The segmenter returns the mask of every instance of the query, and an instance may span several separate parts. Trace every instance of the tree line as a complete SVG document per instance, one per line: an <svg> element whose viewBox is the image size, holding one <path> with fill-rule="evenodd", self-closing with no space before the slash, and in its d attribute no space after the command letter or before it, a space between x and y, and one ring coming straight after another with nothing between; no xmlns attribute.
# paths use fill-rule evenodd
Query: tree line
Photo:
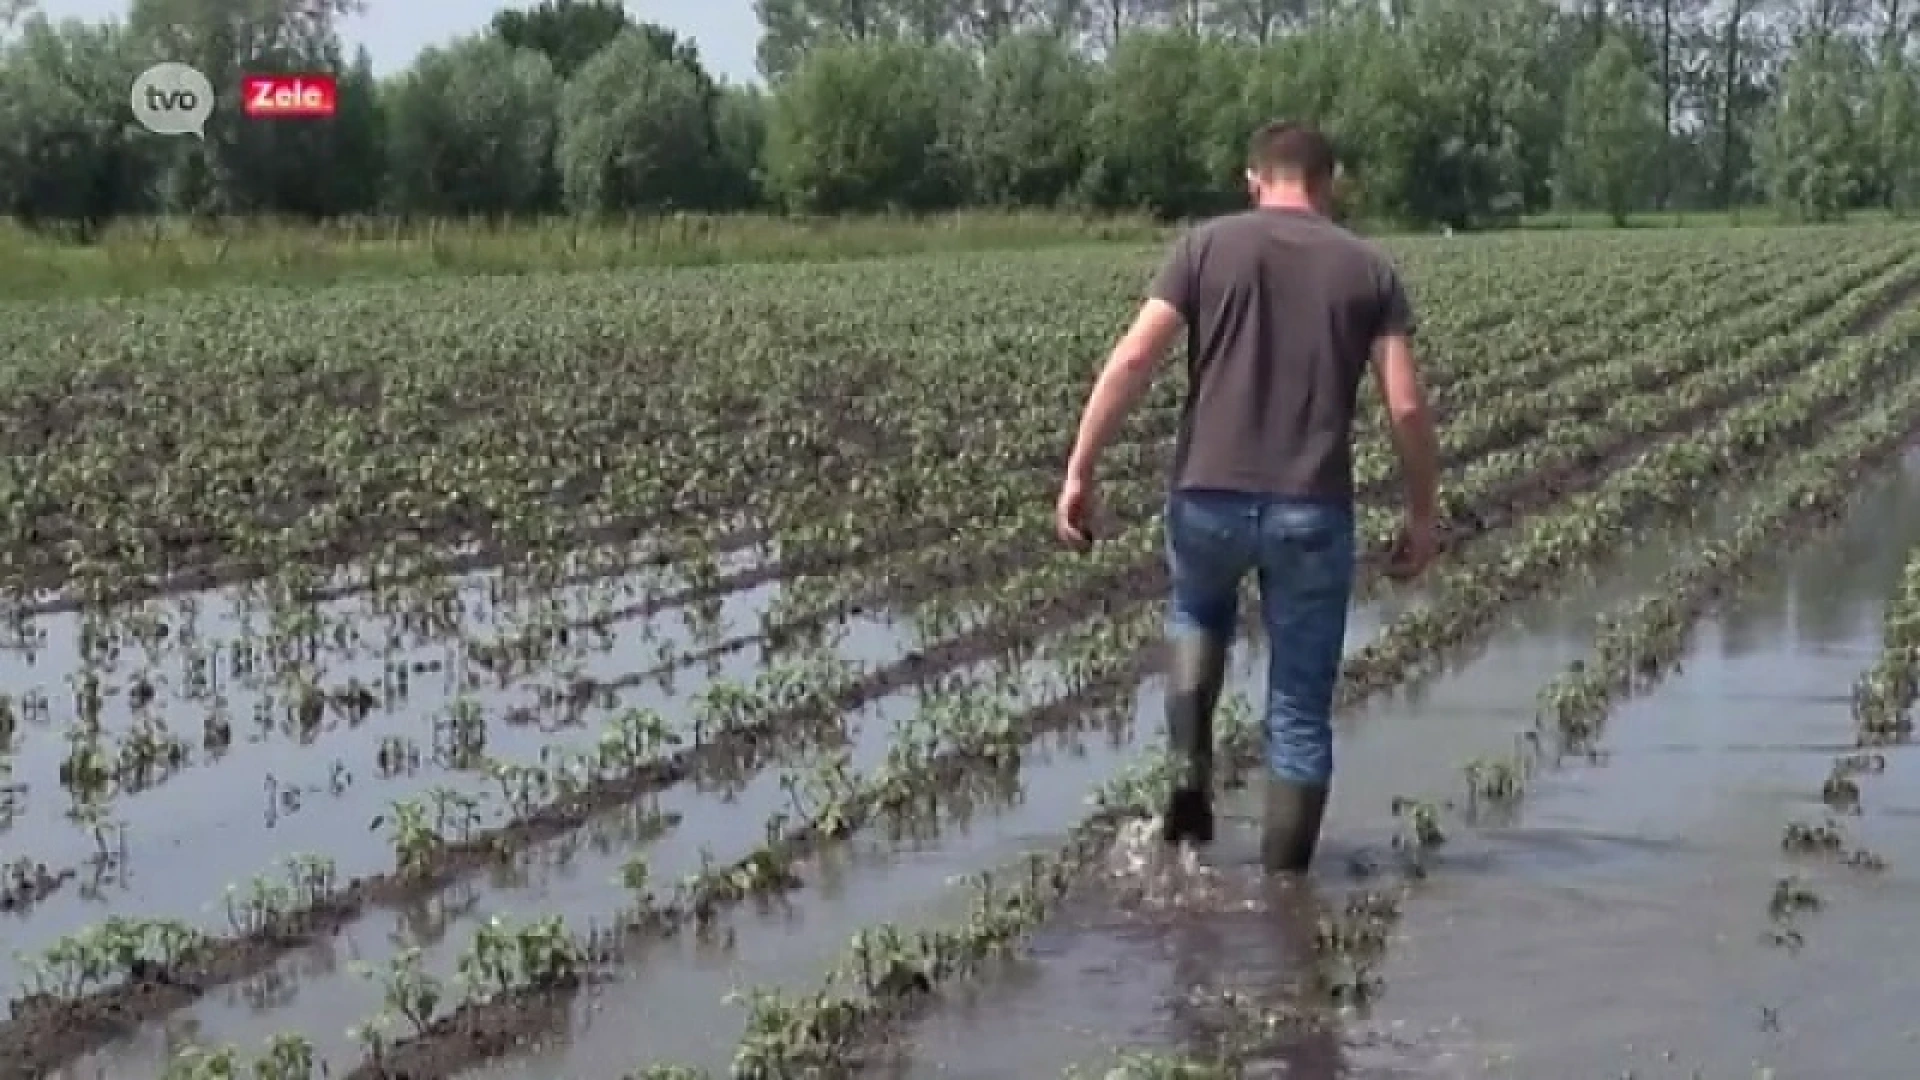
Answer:
<svg viewBox="0 0 1920 1080"><path fill-rule="evenodd" d="M421 55L405 72L377 79L364 49L347 56L337 25L357 0L135 0L124 21L52 21L31 11L31 0L0 0L0 205L29 226L87 231L130 213L499 216L767 209L807 213L1000 207L1063 207L1192 215L1238 205L1246 135L1278 116L1317 122L1342 146L1347 210L1372 219L1470 229L1549 209L1707 209L1767 203L1814 221L1870 206L1904 212L1920 204L1920 0L757 0L763 88L716 80L689 42L607 0L547 0ZM133 126L127 97L135 74L160 59L196 65L223 94L203 139L156 137ZM338 113L324 120L261 122L242 118L237 97L242 72L337 72Z"/></svg>

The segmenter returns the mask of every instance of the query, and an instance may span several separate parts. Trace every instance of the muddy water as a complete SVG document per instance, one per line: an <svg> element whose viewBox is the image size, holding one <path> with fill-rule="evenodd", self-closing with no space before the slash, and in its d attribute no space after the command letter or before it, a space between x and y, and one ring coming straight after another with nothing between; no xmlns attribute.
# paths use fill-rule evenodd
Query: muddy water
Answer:
<svg viewBox="0 0 1920 1080"><path fill-rule="evenodd" d="M1023 769L1025 801L927 850L869 861L859 858L818 893L801 896L793 910L739 924L733 953L704 961L690 950L674 949L651 957L630 978L583 1001L570 1031L543 1050L496 1063L477 1075L528 1078L558 1075L615 1075L635 1065L666 1061L723 1068L738 1032L743 1010L721 1002L727 990L755 985L800 988L815 985L824 967L842 955L847 939L859 928L890 920L917 926L966 900L952 879L967 872L1006 863L1021 852L1056 844L1065 825L1084 812L1084 795L1160 735L1158 690L1150 683L1137 702L1135 723L1116 741L1091 740L1078 752ZM1591 599L1540 612L1504 645L1517 649L1509 661L1522 672L1563 662L1584 644L1577 611L1593 609ZM1371 789L1380 810L1405 778L1398 770L1404 742L1371 745L1368 725L1353 729L1343 744L1356 793ZM1648 581L1666 561L1662 544L1653 543L1626 559L1623 573L1636 582ZM1242 824L1228 821L1224 858L1246 862L1253 849L1241 806ZM1357 611L1348 645L1354 648L1372 637L1386 612L1370 606ZM981 1075L1046 1075L1034 1060L1020 1056L999 1061ZM1243 656L1239 678L1244 688L1258 691L1258 654ZM1571 587L1582 596L1611 595L1616 586L1605 580ZM1062 1065L1088 1046L1076 1038L1060 1045ZM1351 763L1358 760L1392 759L1384 772ZM1426 700L1445 697L1456 679L1428 690ZM1463 719L1477 716L1471 697L1455 707ZM1565 626L1565 633L1540 637L1538 626ZM1509 733L1524 717L1495 718ZM1405 598L1389 598L1386 607L1397 610ZM1116 1015L1095 1005L1095 1015Z"/></svg>
<svg viewBox="0 0 1920 1080"><path fill-rule="evenodd" d="M144 671L158 693L148 710L195 747L194 761L149 787L112 797L108 812L123 828L125 859L93 890L66 889L28 912L4 915L9 952L0 962L0 985L13 986L19 976L14 952L32 952L126 904L145 914L221 926L220 889L263 873L278 874L282 858L299 852L331 856L343 877L391 868L393 856L385 834L368 826L392 803L443 785L470 794L489 794L490 782L474 767L434 756L435 730L457 702L473 703L486 716L484 754L505 761L535 765L544 746L590 743L613 710L602 703L573 712L540 705L537 688L612 664L604 659L653 655L663 641L683 652L714 636L751 632L774 593L758 588L725 598L696 629L665 619L620 624L603 654L555 658L547 669L504 689L485 677L469 685L465 648L453 639L418 638L387 647L390 622L372 613L363 597L326 604L328 620L351 620L371 641L329 648L314 661L321 687L336 690L355 678L377 690L391 664L409 668L408 688L356 724L331 712L320 728L301 734L285 726L285 693L262 679L241 679L221 670L209 696L187 696L185 649L176 642L147 655L136 646L97 670L109 688L102 727L118 742L134 722L123 687ZM68 748L62 733L77 717L69 681L79 669L79 617L47 614L34 623L46 635L33 651L0 652L0 677L17 701L36 690L50 702L48 719L23 723L11 759L13 778L30 786L5 832L6 855L82 870L83 881L96 844L91 832L68 817L71 800L55 781ZM270 622L240 589L151 605L177 629L189 624L208 648L257 639ZM751 649L624 692L617 707L650 706L670 718L685 714L695 694L715 677L749 682L761 659ZM458 588L483 634L504 634L527 622L530 613L485 602L490 575L472 575ZM838 628L850 660L870 662L896 652L899 631L858 620ZM404 737L421 751L418 767L390 775L376 767L381 742ZM233 744L218 755L199 750L203 717L217 709L232 722ZM622 587L619 581L568 590L571 609L582 613ZM503 721L515 709L529 722ZM751 565L748 553L726 570Z"/></svg>
<svg viewBox="0 0 1920 1080"><path fill-rule="evenodd" d="M1104 732L1054 740L1021 769L1022 794L1018 804L993 808L923 844L906 847L877 840L861 841L851 859L823 874L820 889L799 895L795 904L771 917L748 919L737 925L731 954L706 962L688 948L664 952L580 1004L572 1031L534 1053L497 1062L473 1075L530 1080L558 1075L616 1075L637 1065L670 1062L724 1070L740 1034L744 1010L723 1000L729 990L755 986L801 991L814 987L859 930L891 921L909 929L965 910L971 898L961 881L966 875L1012 863L1024 853L1057 845L1064 826L1086 813L1088 795L1160 738L1161 686L1150 679L1138 690L1128 722ZM1373 608L1356 610L1348 635L1349 649L1361 647L1377 633L1382 622ZM1242 656L1242 678L1250 676L1253 656ZM645 1028L636 1030L634 1017L645 1016Z"/></svg>
<svg viewBox="0 0 1920 1080"><path fill-rule="evenodd" d="M619 1074L637 1055L721 1066L737 1040L744 1012L724 1000L730 990L755 984L801 989L815 984L857 930L884 921L913 923L968 900L955 879L1056 843L1059 827L1085 813L1085 796L1139 753L1144 738L1158 738L1159 690L1151 681L1139 693L1134 722L1073 737L1049 738L1023 767L1020 801L1012 805L981 805L968 821L950 822L937 837L895 838L876 827L820 863L800 869L808 885L789 905L740 912L732 922L734 941L723 951L689 942L663 943L578 1002L569 1033L531 1055L499 1063L491 1071L516 1076ZM703 852L722 864L739 858L761 841L766 816L788 805L776 769L769 769L722 802L687 785L663 794L657 806L684 815L683 824L643 848L619 842L548 844L529 853L521 873L479 884L454 901L403 917L381 912L361 921L326 949L284 959L269 978L203 999L160 1030L150 1030L87 1059L71 1077L138 1070L181 1040L254 1046L280 1030L306 1030L323 1060L350 1068L360 1056L345 1032L380 1009L378 985L327 959L329 953L378 964L403 945L421 945L427 971L449 977L473 933L489 915L560 915L577 929L608 921L624 900L616 879L624 862L643 855L660 889L698 869ZM886 697L859 716L853 769L870 771L883 757L893 723L919 704L915 694ZM1380 621L1363 608L1352 619L1349 644L1359 648L1377 632ZM1051 695L1052 676L1041 659L1022 682L1037 699ZM642 1011L650 1017L644 1049L636 1052L632 1017Z"/></svg>
<svg viewBox="0 0 1920 1080"><path fill-rule="evenodd" d="M1643 539L1602 575L1567 582L1556 597L1523 607L1484 647L1418 688L1372 702L1341 722L1337 752L1339 772L1322 856L1313 880L1289 891L1262 881L1257 863L1256 795L1250 792L1224 804L1220 839L1208 855L1213 887L1200 893L1203 910L1147 908L1123 898L1123 890L1095 887L1039 935L1035 960L1019 978L995 982L966 1004L937 1011L916 1028L913 1053L899 1071L913 1077L1057 1076L1070 1065L1087 1064L1114 1046L1173 1047L1190 1040L1207 1011L1190 1000L1199 986L1261 987L1298 979L1317 917L1331 898L1392 857L1393 797L1450 798L1461 787L1460 768L1471 757L1508 751L1532 719L1540 681L1588 647L1594 613L1650 585L1684 537L1663 533ZM1359 1048L1338 1037L1310 1037L1289 1048L1294 1077L1327 1077L1349 1067Z"/></svg>
<svg viewBox="0 0 1920 1080"><path fill-rule="evenodd" d="M1759 1066L1783 1076L1910 1077L1919 1031L1906 1004L1920 985L1910 957L1920 938L1920 839L1911 828L1920 764L1906 748L1890 750L1886 774L1862 778L1863 817L1841 820L1851 840L1890 860L1886 872L1872 874L1781 851L1781 834L1788 822L1820 823L1829 814L1818 798L1833 758L1854 745L1847 697L1853 680L1877 652L1880 613L1908 545L1920 539L1920 466L1911 459L1901 477L1874 485L1839 535L1791 558L1703 631L1680 673L1618 712L1605 733L1605 761L1540 777L1514 826L1462 839L1401 923L1406 939L1384 971L1390 988L1375 1023L1417 1041L1449 1042L1463 1075L1688 1077L1750 1077ZM1773 884L1790 872L1802 875L1826 908L1796 921L1806 945L1797 952L1762 943Z"/></svg>
<svg viewBox="0 0 1920 1080"><path fill-rule="evenodd" d="M1412 894L1385 967L1385 999L1340 1036L1296 1038L1265 1063L1288 1077L1704 1077L1750 1080L1760 1067L1785 1076L1908 1077L1919 1031L1904 1004L1915 988L1913 899L1920 896L1920 842L1911 831L1920 762L1895 749L1886 774L1862 780L1865 817L1845 822L1850 837L1892 862L1878 875L1781 852L1781 832L1789 821L1821 822L1820 786L1835 755L1853 747L1847 690L1876 650L1880 610L1908 544L1920 538L1920 460L1910 459L1901 475L1874 483L1845 527L1748 588L1737 605L1703 630L1681 673L1619 712L1606 730L1604 762L1540 774L1515 821L1476 831L1455 823L1426 883ZM909 1076L1053 1075L1117 1045L1174 1048L1193 1040L1204 1012L1191 1000L1196 986L1231 986L1273 998L1298 977L1314 911L1355 886L1354 863L1376 863L1392 824L1382 804L1393 793L1448 796L1461 792L1460 763L1508 747L1511 732L1529 723L1535 691L1585 648L1592 613L1635 592L1627 579L1541 606L1464 668L1432 685L1421 699L1368 710L1343 743L1341 789L1315 882L1280 896L1254 879L1252 822L1230 832L1214 857L1224 888L1203 914L1126 909L1098 891L1040 940L1040 960L1017 987L990 991L921 1025ZM1796 953L1762 941L1775 881L1799 872L1826 906L1796 922L1806 944Z"/></svg>

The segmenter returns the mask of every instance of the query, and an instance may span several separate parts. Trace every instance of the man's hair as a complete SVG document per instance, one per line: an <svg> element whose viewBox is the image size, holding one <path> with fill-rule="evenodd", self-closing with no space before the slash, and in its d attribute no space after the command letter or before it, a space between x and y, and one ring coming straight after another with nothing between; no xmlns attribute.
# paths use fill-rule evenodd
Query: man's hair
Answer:
<svg viewBox="0 0 1920 1080"><path fill-rule="evenodd" d="M1266 177L1286 176L1296 177L1312 187L1321 187L1333 181L1337 164L1336 153L1329 139L1319 131L1307 125L1277 121L1265 125L1255 132L1249 143L1248 165L1256 174Z"/></svg>

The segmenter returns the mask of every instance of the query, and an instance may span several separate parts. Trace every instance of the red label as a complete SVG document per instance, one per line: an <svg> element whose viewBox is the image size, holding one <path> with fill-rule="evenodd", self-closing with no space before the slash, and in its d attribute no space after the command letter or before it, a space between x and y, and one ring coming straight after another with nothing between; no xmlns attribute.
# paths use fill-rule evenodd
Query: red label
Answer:
<svg viewBox="0 0 1920 1080"><path fill-rule="evenodd" d="M242 104L245 115L256 118L275 118L332 117L337 110L337 79L331 74L298 74L294 75L251 75L243 77Z"/></svg>

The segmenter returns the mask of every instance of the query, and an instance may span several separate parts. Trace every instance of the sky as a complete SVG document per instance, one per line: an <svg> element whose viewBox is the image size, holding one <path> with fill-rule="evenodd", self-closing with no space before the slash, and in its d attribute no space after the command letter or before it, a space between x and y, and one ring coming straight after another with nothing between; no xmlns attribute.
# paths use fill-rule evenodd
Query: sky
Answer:
<svg viewBox="0 0 1920 1080"><path fill-rule="evenodd" d="M364 44L370 52L377 72L383 75L405 68L424 47L448 43L453 38L482 29L496 12L508 8L533 6L533 0L511 3L494 0L367 0L364 12L341 26L349 49ZM709 72L736 83L757 82L754 55L760 29L750 0L627 0L626 7L639 20L662 25L693 39ZM40 0L39 9L52 19L126 17L129 0Z"/></svg>

